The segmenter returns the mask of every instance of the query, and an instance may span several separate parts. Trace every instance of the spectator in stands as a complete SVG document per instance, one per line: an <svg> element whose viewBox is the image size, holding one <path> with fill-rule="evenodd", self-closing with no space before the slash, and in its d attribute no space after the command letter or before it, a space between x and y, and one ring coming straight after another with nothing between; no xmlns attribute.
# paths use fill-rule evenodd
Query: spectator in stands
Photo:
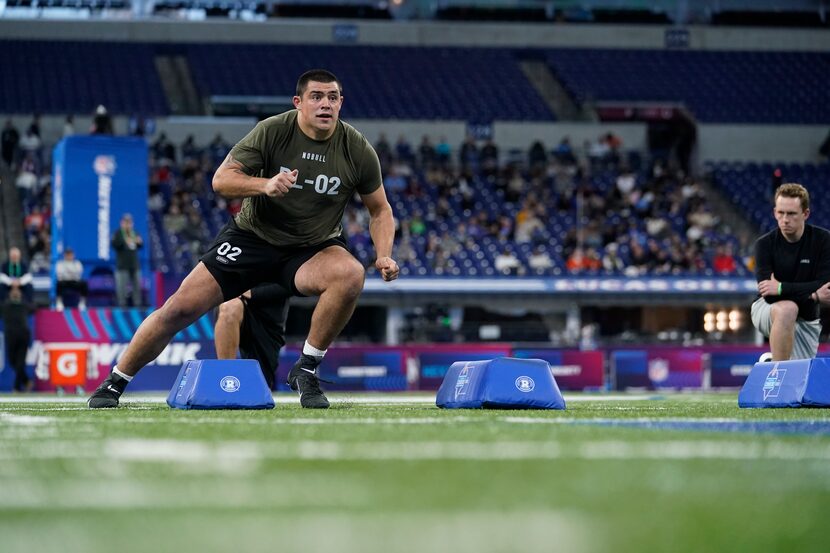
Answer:
<svg viewBox="0 0 830 553"><path fill-rule="evenodd" d="M420 236L426 233L426 225L423 220L422 213L418 211L414 213L410 222L409 227L410 232L414 236Z"/></svg>
<svg viewBox="0 0 830 553"><path fill-rule="evenodd" d="M755 328L769 339L773 360L808 359L816 356L821 329L817 290L830 280L830 231L805 223L810 215L810 199L808 191L799 184L790 183L780 186L775 195L774 213L778 227L760 237L755 245L756 275L760 297L752 304L751 317Z"/></svg>
<svg viewBox="0 0 830 553"><path fill-rule="evenodd" d="M731 243L721 245L717 245L716 252L712 264L716 273L723 275L731 275L735 273L737 269L736 262L733 253Z"/></svg>
<svg viewBox="0 0 830 553"><path fill-rule="evenodd" d="M0 146L3 162L4 160L9 167L12 167L14 163L18 146L20 139L20 134L10 118L6 120L2 133L0 135Z"/></svg>
<svg viewBox="0 0 830 553"><path fill-rule="evenodd" d="M496 271L504 275L519 275L524 273L524 268L518 258L509 249L505 248L501 253L496 256L494 263Z"/></svg>
<svg viewBox="0 0 830 553"><path fill-rule="evenodd" d="M576 274L581 272L586 269L585 250L580 246L576 246L568 257L566 264L566 269L571 273Z"/></svg>
<svg viewBox="0 0 830 553"><path fill-rule="evenodd" d="M499 149L498 147L492 138L488 138L482 147L480 155L482 167L486 173L494 173L498 166L499 156Z"/></svg>
<svg viewBox="0 0 830 553"><path fill-rule="evenodd" d="M186 223L180 234L182 245L190 255L193 266L197 263L207 242L210 238L209 234L198 211L192 208L188 211Z"/></svg>
<svg viewBox="0 0 830 553"><path fill-rule="evenodd" d="M619 247L616 242L610 242L605 247L604 254L602 258L602 268L607 272L616 274L623 271L625 267L625 263L618 254Z"/></svg>
<svg viewBox="0 0 830 553"><path fill-rule="evenodd" d="M181 145L180 148L183 160L196 159L199 155L200 150L195 143L195 138L193 134L189 134Z"/></svg>
<svg viewBox="0 0 830 553"><path fill-rule="evenodd" d="M418 151L419 157L419 161L423 167L429 166L435 162L436 158L436 152L435 147L432 143L430 137L427 135L423 135Z"/></svg>
<svg viewBox="0 0 830 553"><path fill-rule="evenodd" d="M41 165L42 157L42 142L39 136L30 127L20 140L19 145L22 157L28 157L32 159L37 163L38 167Z"/></svg>
<svg viewBox="0 0 830 553"><path fill-rule="evenodd" d="M15 185L18 192L18 197L22 207L24 208L29 205L29 200L36 194L38 178L36 173L37 169L37 164L30 151L21 162L19 171L15 181Z"/></svg>
<svg viewBox="0 0 830 553"><path fill-rule="evenodd" d="M208 146L208 151L211 157L212 162L214 166L219 165L225 157L229 148L229 144L224 139L220 133L217 133Z"/></svg>
<svg viewBox="0 0 830 553"><path fill-rule="evenodd" d="M168 235L178 235L187 225L187 217L182 212L179 203L175 202L171 202L168 212L163 217L163 226Z"/></svg>
<svg viewBox="0 0 830 553"><path fill-rule="evenodd" d="M152 146L152 150L157 160L163 161L166 160L171 163L176 163L176 154L175 147L166 135L166 133L162 132Z"/></svg>
<svg viewBox="0 0 830 553"><path fill-rule="evenodd" d="M113 135L114 133L113 125L111 117L107 109L104 105L99 105L96 109L93 118L92 126L90 130L90 134L95 135Z"/></svg>
<svg viewBox="0 0 830 553"><path fill-rule="evenodd" d="M133 306L142 306L142 295L140 265L138 251L143 245L143 238L135 232L133 219L131 213L126 213L121 217L119 229L114 233L111 242L116 254L116 269L115 276L117 304L121 307L127 307L128 286L131 290Z"/></svg>
<svg viewBox="0 0 830 553"><path fill-rule="evenodd" d="M63 138L71 136L75 134L74 119L73 115L67 115L64 122L62 134Z"/></svg>
<svg viewBox="0 0 830 553"><path fill-rule="evenodd" d="M128 127L127 132L129 136L144 137L147 131L147 123L142 115L134 115L129 118L128 123Z"/></svg>
<svg viewBox="0 0 830 553"><path fill-rule="evenodd" d="M65 300L64 296L67 291L73 291L79 295L79 301L78 305L79 309L86 309L86 302L88 294L88 287L87 283L83 278L83 266L80 260L75 258L74 250L68 246L64 251L63 258L56 263L56 309L63 312Z"/></svg>
<svg viewBox="0 0 830 553"><path fill-rule="evenodd" d="M471 168L474 170L478 170L480 159L479 150L473 136L467 134L459 149L459 163L462 168Z"/></svg>
<svg viewBox="0 0 830 553"><path fill-rule="evenodd" d="M411 164L414 160L414 156L412 148L405 135L401 134L398 139L395 146L395 153L398 160L407 164Z"/></svg>
<svg viewBox="0 0 830 553"><path fill-rule="evenodd" d="M379 137L374 146L376 152L382 167L385 170L391 163L393 156L392 149L387 137L386 137L385 133L380 133Z"/></svg>
<svg viewBox="0 0 830 553"><path fill-rule="evenodd" d="M555 159L561 163L567 165L574 165L577 161L569 137L565 136L560 141L552 153Z"/></svg>
<svg viewBox="0 0 830 553"><path fill-rule="evenodd" d="M538 273L544 272L550 269L554 266L553 262L544 246L540 245L537 245L532 254L528 258L528 266L534 271Z"/></svg>
<svg viewBox="0 0 830 553"><path fill-rule="evenodd" d="M600 135L595 142L589 142L587 148L587 153L592 167L595 168L603 167L608 159L611 152L610 146L607 144L607 135Z"/></svg>
<svg viewBox="0 0 830 553"><path fill-rule="evenodd" d="M447 140L445 136L441 136L437 145L436 146L436 150L437 160L440 164L445 166L450 162L451 156L451 147Z"/></svg>
<svg viewBox="0 0 830 553"><path fill-rule="evenodd" d="M516 219L515 238L516 243L528 243L534 240L545 228L545 227L537 213L542 209L534 200L526 201L523 208L519 212Z"/></svg>
<svg viewBox="0 0 830 553"><path fill-rule="evenodd" d="M30 132L35 135L41 138L40 118L40 114L35 113L32 115L32 119L27 129L27 132Z"/></svg>
<svg viewBox="0 0 830 553"><path fill-rule="evenodd" d="M544 144L540 141L536 139L532 144L528 152L528 161L530 169L543 167L547 165L548 157Z"/></svg>
<svg viewBox="0 0 830 553"><path fill-rule="evenodd" d="M22 259L22 251L17 247L13 247L9 249L7 260L2 266L2 272L0 272L0 302L4 301L8 296L11 290L16 289L20 290L26 303L32 303L33 299L33 277L29 270L28 266Z"/></svg>
<svg viewBox="0 0 830 553"><path fill-rule="evenodd" d="M615 166L617 166L621 160L622 144L622 140L612 132L608 132L605 136L605 143L608 148L607 160Z"/></svg>
<svg viewBox="0 0 830 553"><path fill-rule="evenodd" d="M32 391L34 383L26 372L26 356L31 336L28 319L33 309L30 301L27 301L20 286L13 286L8 293L8 297L1 301L5 340L5 348L9 362L15 373L14 390L20 392Z"/></svg>

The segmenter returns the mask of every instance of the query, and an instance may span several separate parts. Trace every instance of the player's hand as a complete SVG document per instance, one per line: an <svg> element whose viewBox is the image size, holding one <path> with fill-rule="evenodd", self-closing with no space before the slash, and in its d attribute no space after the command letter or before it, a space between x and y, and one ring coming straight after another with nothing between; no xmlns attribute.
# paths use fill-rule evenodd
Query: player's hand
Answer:
<svg viewBox="0 0 830 553"><path fill-rule="evenodd" d="M762 281L758 283L758 291L762 297L775 296L779 295L779 288L780 282L776 280L774 274L771 274L770 279Z"/></svg>
<svg viewBox="0 0 830 553"><path fill-rule="evenodd" d="M290 172L280 172L278 173L267 181L265 187L265 194L270 197L281 197L285 195L295 183L298 175L298 171L296 169Z"/></svg>
<svg viewBox="0 0 830 553"><path fill-rule="evenodd" d="M820 304L826 305L830 305L830 283L826 283L828 284L823 285L815 292L817 300Z"/></svg>
<svg viewBox="0 0 830 553"><path fill-rule="evenodd" d="M379 270L384 281L391 281L397 279L400 271L398 264L390 257L379 257L375 263L375 267Z"/></svg>

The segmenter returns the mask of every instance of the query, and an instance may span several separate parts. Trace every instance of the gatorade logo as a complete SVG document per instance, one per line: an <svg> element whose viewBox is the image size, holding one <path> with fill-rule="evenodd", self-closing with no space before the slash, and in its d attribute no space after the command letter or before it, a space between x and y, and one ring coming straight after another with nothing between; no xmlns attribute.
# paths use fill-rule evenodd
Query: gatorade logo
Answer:
<svg viewBox="0 0 830 553"><path fill-rule="evenodd" d="M236 377L232 376L226 376L221 379L220 384L221 389L226 392L231 393L238 391L240 387L240 381Z"/></svg>
<svg viewBox="0 0 830 553"><path fill-rule="evenodd" d="M78 373L78 357L76 352L64 352L66 353L61 353L56 361L56 368L59 374L68 378L75 377Z"/></svg>

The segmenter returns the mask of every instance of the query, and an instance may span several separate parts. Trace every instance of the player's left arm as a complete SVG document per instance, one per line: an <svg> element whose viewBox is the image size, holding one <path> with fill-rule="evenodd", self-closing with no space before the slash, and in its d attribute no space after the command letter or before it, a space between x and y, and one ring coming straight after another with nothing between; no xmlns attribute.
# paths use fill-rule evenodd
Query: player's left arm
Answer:
<svg viewBox="0 0 830 553"><path fill-rule="evenodd" d="M377 258L375 264L385 281L395 280L399 274L399 267L392 257L392 252L395 232L392 208L387 199L384 188L381 186L369 194L361 194L361 198L370 215L369 231L376 251Z"/></svg>
<svg viewBox="0 0 830 553"><path fill-rule="evenodd" d="M830 236L823 241L821 252L819 255L820 262L817 271L817 280L822 284L811 295L811 299L823 305L830 305Z"/></svg>

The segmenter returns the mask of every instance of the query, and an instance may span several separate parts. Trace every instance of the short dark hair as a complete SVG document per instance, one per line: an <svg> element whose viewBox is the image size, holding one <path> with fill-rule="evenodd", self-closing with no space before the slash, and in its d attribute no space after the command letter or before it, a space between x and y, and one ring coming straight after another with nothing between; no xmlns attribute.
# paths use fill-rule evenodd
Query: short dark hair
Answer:
<svg viewBox="0 0 830 553"><path fill-rule="evenodd" d="M338 88L341 95L343 94L342 85L338 78L334 74L327 70L323 69L312 69L302 74L299 78L296 87L296 95L302 97L310 81L325 83L329 83L334 82L338 83Z"/></svg>

